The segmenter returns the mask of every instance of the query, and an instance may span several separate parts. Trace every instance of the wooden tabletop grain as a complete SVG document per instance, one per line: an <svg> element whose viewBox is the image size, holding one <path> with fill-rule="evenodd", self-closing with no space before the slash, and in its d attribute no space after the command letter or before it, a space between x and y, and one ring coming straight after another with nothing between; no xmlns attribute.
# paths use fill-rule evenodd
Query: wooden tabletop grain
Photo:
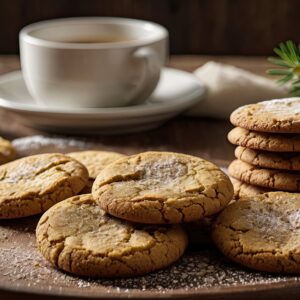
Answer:
<svg viewBox="0 0 300 300"><path fill-rule="evenodd" d="M151 131L133 134L116 136L105 136L93 137L93 139L103 144L105 148L109 148L126 153L135 153L147 150L163 150L183 152L200 156L213 161L230 161L233 157L233 146L228 143L225 136L231 127L229 121L221 121L209 119L199 118L177 117L159 128ZM213 60L228 63L249 70L258 74L264 74L266 70L269 66L264 57L221 57L199 56L173 56L170 60L169 65L173 67L188 71L192 71L209 60ZM10 139L38 134L47 135L46 133L25 127L17 121L15 117L0 109L0 136ZM19 60L17 56L0 56L0 75L20 68ZM9 296L11 300L16 299L47 299L41 296L36 297L9 293L0 290L0 299L5 299Z"/></svg>

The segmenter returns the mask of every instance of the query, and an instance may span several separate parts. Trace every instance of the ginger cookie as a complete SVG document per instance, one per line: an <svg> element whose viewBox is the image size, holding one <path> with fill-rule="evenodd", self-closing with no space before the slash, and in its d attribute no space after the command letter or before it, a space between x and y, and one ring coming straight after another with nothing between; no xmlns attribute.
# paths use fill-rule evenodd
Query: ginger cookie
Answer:
<svg viewBox="0 0 300 300"><path fill-rule="evenodd" d="M236 158L247 163L264 168L268 168L284 170L293 170L300 171L300 152L289 152L275 153L264 151L256 150L239 146L235 150L235 154Z"/></svg>
<svg viewBox="0 0 300 300"><path fill-rule="evenodd" d="M253 185L255 185L272 189L288 191L293 191L295 192L300 191L300 172L296 172L279 170L262 168L255 166L239 160L235 160L228 166L228 171L229 175L243 182Z"/></svg>
<svg viewBox="0 0 300 300"><path fill-rule="evenodd" d="M300 273L300 194L295 193L277 192L273 192L245 198L230 205L221 212L213 225L212 232L212 237L216 245L224 255L237 263L255 270L261 271L281 273Z"/></svg>
<svg viewBox="0 0 300 300"><path fill-rule="evenodd" d="M92 190L93 196L102 209L114 216L130 221L153 224L176 223L195 221L219 212L233 197L233 188L229 178L215 165L198 157L183 154L167 152L145 152L118 160L102 171L95 180Z"/></svg>
<svg viewBox="0 0 300 300"><path fill-rule="evenodd" d="M12 144L7 140L1 137L0 138L0 164L4 164L13 160L16 159L16 152Z"/></svg>
<svg viewBox="0 0 300 300"><path fill-rule="evenodd" d="M180 258L187 245L187 236L181 227L177 225L159 226L134 224L112 217L104 212L93 199L91 195L87 194L73 197L59 203L52 207L41 218L36 229L37 244L38 248L45 258L58 268L73 274L84 276L105 277L125 277L142 275L168 266Z"/></svg>
<svg viewBox="0 0 300 300"><path fill-rule="evenodd" d="M93 150L89 150L91 151L84 151L68 153L67 155L77 160L84 165L85 165L88 170L89 174L89 181L87 185L82 191L82 193L91 193L92 186L95 179L102 169L103 169L108 165L113 162L125 156L125 155L119 153L113 152Z"/></svg>
<svg viewBox="0 0 300 300"><path fill-rule="evenodd" d="M70 157L60 154L40 154L19 159L1 166L0 167L0 219L17 218L38 214L45 211L56 203L79 193L87 183L88 179L88 171L83 165Z"/></svg>
<svg viewBox="0 0 300 300"><path fill-rule="evenodd" d="M268 192L275 191L273 190L268 188L252 185L240 181L234 178L231 178L232 183L234 188L234 199L238 200L239 199L243 197L251 196L255 196L259 194L262 194Z"/></svg>
<svg viewBox="0 0 300 300"><path fill-rule="evenodd" d="M274 152L300 152L300 134L274 134L264 133L252 131L238 127L236 127L229 132L227 137L230 143L252 149L262 150Z"/></svg>
<svg viewBox="0 0 300 300"><path fill-rule="evenodd" d="M279 99L260 102L256 104L251 104L240 107L233 112L230 117L230 120L233 125L251 130L264 132L281 133L300 133L300 97L295 97L293 98Z"/></svg>

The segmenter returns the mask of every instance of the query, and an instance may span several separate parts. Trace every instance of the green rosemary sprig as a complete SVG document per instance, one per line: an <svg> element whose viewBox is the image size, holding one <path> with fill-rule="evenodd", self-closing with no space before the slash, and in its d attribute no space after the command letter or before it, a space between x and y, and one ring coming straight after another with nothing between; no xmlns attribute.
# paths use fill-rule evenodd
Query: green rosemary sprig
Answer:
<svg viewBox="0 0 300 300"><path fill-rule="evenodd" d="M282 85L288 83L290 84L289 91L292 95L296 96L300 96L300 45L297 46L293 41L288 41L284 43L280 43L278 47L273 50L279 57L270 57L268 60L272 63L283 68L271 69L267 70L267 73L271 75L282 76L277 82Z"/></svg>

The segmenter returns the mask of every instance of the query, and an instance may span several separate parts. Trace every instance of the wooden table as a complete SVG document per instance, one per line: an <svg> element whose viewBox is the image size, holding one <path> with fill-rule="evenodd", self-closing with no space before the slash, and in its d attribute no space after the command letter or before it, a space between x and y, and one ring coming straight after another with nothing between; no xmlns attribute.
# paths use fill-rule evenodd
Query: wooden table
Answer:
<svg viewBox="0 0 300 300"><path fill-rule="evenodd" d="M98 137L91 138L103 144L103 148L128 153L134 153L146 150L166 150L175 151L193 154L215 161L223 160L228 161L233 158L233 147L226 141L226 134L230 130L231 126L228 121L222 121L198 118L177 117L158 129L146 132L127 135ZM192 71L199 66L211 59L232 64L249 70L262 75L269 66L265 58L249 57L220 57L198 56L175 56L170 58L170 66L188 71ZM9 139L14 139L19 137L40 134L46 135L46 133L25 127L19 123L13 116L4 111L0 110L0 135ZM0 75L20 68L18 57L14 56L0 56ZM12 299L41 299L41 295L35 297L9 293L0 291L0 299L4 299L9 296ZM47 297L42 297L44 299L51 299Z"/></svg>

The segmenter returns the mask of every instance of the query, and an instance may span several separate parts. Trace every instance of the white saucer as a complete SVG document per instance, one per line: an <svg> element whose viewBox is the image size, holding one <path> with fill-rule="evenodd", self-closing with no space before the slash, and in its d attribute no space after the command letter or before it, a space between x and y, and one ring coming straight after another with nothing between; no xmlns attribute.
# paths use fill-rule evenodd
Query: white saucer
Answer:
<svg viewBox="0 0 300 300"><path fill-rule="evenodd" d="M106 108L85 108L55 109L38 105L30 95L25 85L21 71L13 72L0 76L0 107L16 114L25 125L50 132L78 134L117 134L141 131L157 127L166 121L201 101L205 92L205 86L193 75L186 72L170 68L164 68L162 72L160 81L152 96L147 99L144 103L137 105L124 107Z"/></svg>

